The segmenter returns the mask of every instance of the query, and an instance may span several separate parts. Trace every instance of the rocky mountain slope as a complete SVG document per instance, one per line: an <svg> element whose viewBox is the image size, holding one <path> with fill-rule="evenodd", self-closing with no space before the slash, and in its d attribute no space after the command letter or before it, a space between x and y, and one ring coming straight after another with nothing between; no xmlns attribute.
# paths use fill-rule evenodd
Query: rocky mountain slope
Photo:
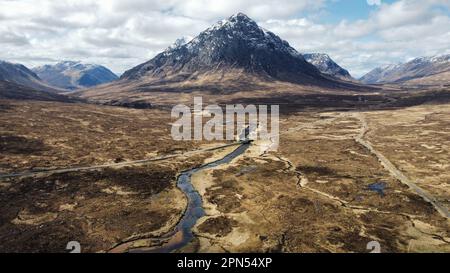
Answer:
<svg viewBox="0 0 450 273"><path fill-rule="evenodd" d="M406 63L386 66L374 69L360 79L363 83L370 84L397 83L406 83L429 84L433 83L432 79L439 79L436 83L445 84L450 83L450 54L446 55L429 57L420 57Z"/></svg>
<svg viewBox="0 0 450 273"><path fill-rule="evenodd" d="M62 94L58 94L54 92L50 92L39 90L34 89L30 87L22 85L12 82L0 80L0 99L17 100L27 100L50 101L67 102L71 102L80 101L77 99L68 97Z"/></svg>
<svg viewBox="0 0 450 273"><path fill-rule="evenodd" d="M339 92L368 91L374 88L354 82L350 82L321 72L285 41L273 33L258 26L258 24L244 14L239 13L213 25L191 40L179 39L172 45L152 59L125 72L118 81L101 86L75 92L74 94L85 99L99 103L115 105L133 105L137 103L141 105L165 105L191 101L192 96L199 96L208 97L212 100L228 100L240 97L252 98L281 96L304 93Z"/></svg>
<svg viewBox="0 0 450 273"><path fill-rule="evenodd" d="M116 75L104 66L89 64L84 64L80 62L65 61L52 65L46 65L34 68L33 70L39 77L50 85L65 89L72 90L92 87L98 85L110 82L119 79Z"/></svg>
<svg viewBox="0 0 450 273"><path fill-rule="evenodd" d="M32 89L50 91L56 92L55 88L50 87L49 85L45 83L32 71L23 65L21 64L16 64L4 61L0 61L0 81L18 84Z"/></svg>
<svg viewBox="0 0 450 273"><path fill-rule="evenodd" d="M333 60L331 59L329 55L321 53L308 53L303 55L306 61L312 64L317 68L323 73L340 79L350 81L354 80L348 71L340 66Z"/></svg>
<svg viewBox="0 0 450 273"><path fill-rule="evenodd" d="M240 77L230 77L234 81L241 79L247 81L243 74L263 80L272 81L276 80L301 84L330 85L336 84L333 79L323 74L314 66L307 62L303 56L277 35L258 26L257 23L241 12L227 19L219 22L206 30L189 42L177 41L177 43L147 62L137 66L127 71L122 75L121 80L135 81L140 80L152 85L180 82L201 82L202 84L224 78L233 73Z"/></svg>

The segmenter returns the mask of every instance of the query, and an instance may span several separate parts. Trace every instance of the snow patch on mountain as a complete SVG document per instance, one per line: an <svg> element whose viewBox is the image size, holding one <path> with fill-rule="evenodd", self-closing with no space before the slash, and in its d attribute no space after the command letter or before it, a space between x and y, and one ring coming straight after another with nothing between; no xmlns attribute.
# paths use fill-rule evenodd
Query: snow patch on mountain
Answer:
<svg viewBox="0 0 450 273"><path fill-rule="evenodd" d="M440 55L428 57L422 57L416 58L406 63L392 64L377 68L374 69L365 75L360 79L363 83L371 84L390 83L400 83L415 79L434 75L450 71L450 54L445 55Z"/></svg>
<svg viewBox="0 0 450 273"><path fill-rule="evenodd" d="M323 73L340 79L349 80L353 80L353 79L349 72L340 66L333 60L331 59L329 55L321 53L305 53L307 54L303 54L303 55L306 60L307 61L312 64L316 67Z"/></svg>
<svg viewBox="0 0 450 273"><path fill-rule="evenodd" d="M273 33L263 28L243 13L238 13L226 19L219 21L188 42L182 38L166 50L147 62L139 65L127 71L120 78L124 80L135 80L145 77L150 81L161 82L171 77L171 81L183 81L194 75L216 72L220 73L230 69L241 69L254 75L298 82L326 81L318 69L306 61L303 56L286 42Z"/></svg>
<svg viewBox="0 0 450 273"><path fill-rule="evenodd" d="M116 75L104 66L93 64L85 64L78 61L63 61L53 65L46 65L34 68L33 71L43 80L51 85L61 88L72 90L91 87L101 84L107 83L119 79Z"/></svg>

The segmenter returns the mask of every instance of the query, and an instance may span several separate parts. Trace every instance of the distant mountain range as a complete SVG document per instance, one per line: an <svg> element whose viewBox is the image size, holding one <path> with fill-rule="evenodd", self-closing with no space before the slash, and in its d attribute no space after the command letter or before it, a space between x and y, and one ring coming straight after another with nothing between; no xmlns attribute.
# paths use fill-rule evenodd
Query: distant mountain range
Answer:
<svg viewBox="0 0 450 273"><path fill-rule="evenodd" d="M100 65L90 64L84 64L80 62L69 61L65 61L52 65L45 65L32 69L42 80L53 86L65 89L72 90L87 88L117 80L118 78L115 74L105 67Z"/></svg>
<svg viewBox="0 0 450 273"><path fill-rule="evenodd" d="M305 60L312 64L317 68L323 73L340 79L345 80L353 81L353 78L347 70L338 65L335 61L331 59L329 55L321 53L308 53L303 55Z"/></svg>
<svg viewBox="0 0 450 273"><path fill-rule="evenodd" d="M29 87L30 88L43 91L51 91L56 92L57 90L45 83L32 71L23 65L19 64L16 64L4 61L0 61L0 81L3 81Z"/></svg>
<svg viewBox="0 0 450 273"><path fill-rule="evenodd" d="M430 57L420 57L406 63L385 66L374 69L362 77L360 81L366 84L378 84L393 83L400 84L423 85L429 85L450 84L450 54L447 55Z"/></svg>
<svg viewBox="0 0 450 273"><path fill-rule="evenodd" d="M387 83L420 85L450 83L450 55L416 59L404 64L392 65L375 69L360 79L363 84L356 81L347 70L341 67L326 54L320 53L301 54L278 36L262 28L245 14L239 13L213 25L191 40L179 39L171 46L150 60L127 71L119 78L104 66L71 61L37 67L31 71L23 65L0 62L0 79L3 88L14 88L17 84L23 92L30 89L58 92L70 90L80 90L73 94L93 101L115 105L126 105L130 103L146 108L159 93L151 98L150 92L199 92L207 91L213 94L224 94L243 91L273 92L281 89L285 92L314 92L318 90L362 91L379 90L378 87L370 86L364 84L382 84Z"/></svg>

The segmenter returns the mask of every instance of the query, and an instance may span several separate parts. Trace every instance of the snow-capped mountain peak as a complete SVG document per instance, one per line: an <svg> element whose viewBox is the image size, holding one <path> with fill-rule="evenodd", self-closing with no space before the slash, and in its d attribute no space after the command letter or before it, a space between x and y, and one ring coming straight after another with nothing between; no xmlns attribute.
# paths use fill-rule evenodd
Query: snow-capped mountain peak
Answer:
<svg viewBox="0 0 450 273"><path fill-rule="evenodd" d="M361 81L368 84L383 83L400 83L437 74L450 71L450 54L445 55L441 55L429 57L421 57L413 59L405 63L393 64L377 68L374 69L362 77Z"/></svg>
<svg viewBox="0 0 450 273"><path fill-rule="evenodd" d="M307 61L312 64L316 67L323 73L340 79L347 80L353 80L349 72L340 66L335 62L331 59L329 55L322 53L306 53L308 54L303 54L303 55L306 60Z"/></svg>
<svg viewBox="0 0 450 273"><path fill-rule="evenodd" d="M286 42L276 35L258 26L258 24L243 13L237 13L227 19L220 21L202 32L188 43L178 42L151 60L125 72L121 79L138 79L145 76L155 79L171 77L176 74L182 73L181 79L195 73L209 73L213 70L228 69L243 69L249 72L272 77L299 73L310 74L310 77L291 77L297 81L308 78L310 80L321 75L317 68L305 61L303 55L299 53Z"/></svg>
<svg viewBox="0 0 450 273"><path fill-rule="evenodd" d="M240 24L246 25L248 27L252 27L259 28L259 27L255 21L251 19L246 15L242 13L238 13L233 15L227 19L224 19L219 21L215 24L207 29L205 32L207 32L225 28L233 28Z"/></svg>
<svg viewBox="0 0 450 273"><path fill-rule="evenodd" d="M89 87L109 82L117 79L117 76L104 66L93 64L85 64L79 61L61 61L54 65L46 65L34 68L33 71L42 79L51 85L61 88L72 90Z"/></svg>

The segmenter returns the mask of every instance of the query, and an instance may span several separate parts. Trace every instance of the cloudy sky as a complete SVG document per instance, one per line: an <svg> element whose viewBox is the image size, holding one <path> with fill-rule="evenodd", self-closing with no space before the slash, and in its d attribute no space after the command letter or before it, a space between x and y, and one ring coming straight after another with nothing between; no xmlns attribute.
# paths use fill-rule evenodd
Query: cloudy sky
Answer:
<svg viewBox="0 0 450 273"><path fill-rule="evenodd" d="M238 12L244 12L264 27L286 40L300 52L323 52L328 54L357 78L377 66L406 61L415 57L450 53L450 0L245 0L126 0L0 0L0 59L24 64L30 67L65 60L74 60L105 65L118 74L151 58L182 36L193 37L215 22Z"/></svg>

